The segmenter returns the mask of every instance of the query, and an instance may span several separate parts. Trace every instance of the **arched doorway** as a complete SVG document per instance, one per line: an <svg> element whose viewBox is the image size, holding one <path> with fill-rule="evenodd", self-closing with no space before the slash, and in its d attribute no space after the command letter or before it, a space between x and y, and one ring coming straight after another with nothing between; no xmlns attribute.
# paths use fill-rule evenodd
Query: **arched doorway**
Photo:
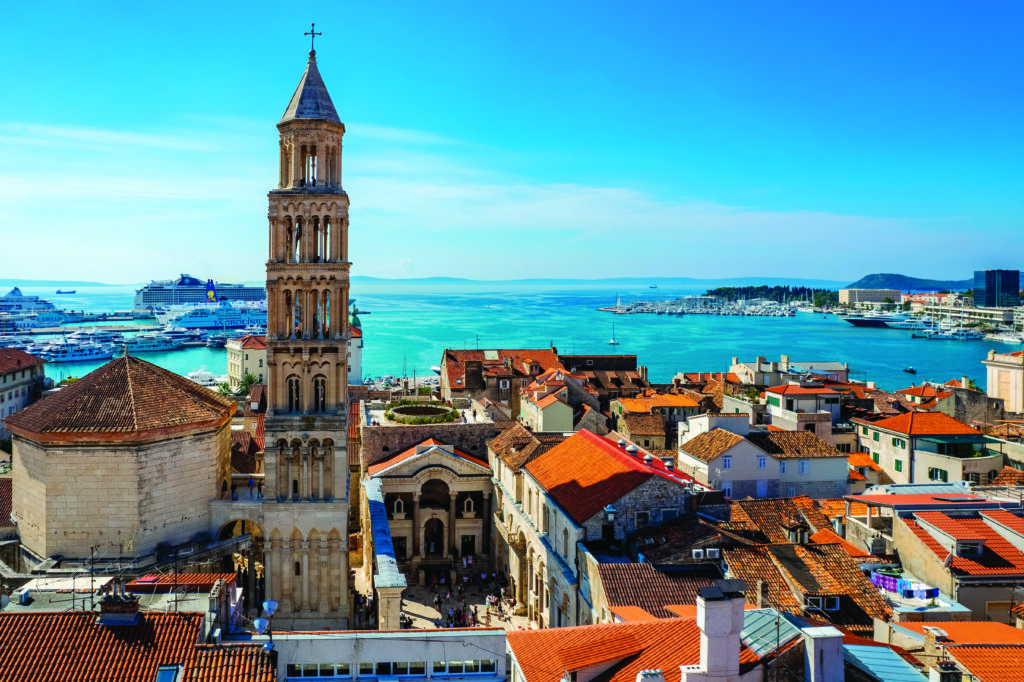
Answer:
<svg viewBox="0 0 1024 682"><path fill-rule="evenodd" d="M221 558L223 572L235 574L237 585L243 589L244 606L247 610L256 609L265 597L264 556L264 536L262 528L254 522L244 519L234 519L221 526L216 538L220 542L236 539L240 540L229 551L224 553Z"/></svg>
<svg viewBox="0 0 1024 682"><path fill-rule="evenodd" d="M445 537L444 532L445 531L443 522L438 518L431 518L424 524L424 555L429 558L439 558L444 556Z"/></svg>

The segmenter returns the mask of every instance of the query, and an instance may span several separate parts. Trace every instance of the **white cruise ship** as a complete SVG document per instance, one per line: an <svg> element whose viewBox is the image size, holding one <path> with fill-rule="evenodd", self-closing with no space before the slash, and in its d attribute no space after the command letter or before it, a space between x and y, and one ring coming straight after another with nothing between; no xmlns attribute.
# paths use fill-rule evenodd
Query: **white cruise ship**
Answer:
<svg viewBox="0 0 1024 682"><path fill-rule="evenodd" d="M248 303L244 304L233 304L227 301L221 301L219 305L196 306L176 317L172 317L173 312L158 319L166 324L171 324L175 327L190 329L237 329L255 326L265 326L267 322L267 315L265 303L261 304Z"/></svg>
<svg viewBox="0 0 1024 682"><path fill-rule="evenodd" d="M187 274L181 274L177 279L160 281L156 280L136 291L133 308L138 313L176 305L201 303L209 301L225 300L236 301L266 301L266 285L250 286L235 284L215 283L211 281L204 282Z"/></svg>
<svg viewBox="0 0 1024 682"><path fill-rule="evenodd" d="M57 310L55 305L37 296L24 296L18 287L13 287L8 293L0 297L0 312L16 314L23 314L53 311Z"/></svg>

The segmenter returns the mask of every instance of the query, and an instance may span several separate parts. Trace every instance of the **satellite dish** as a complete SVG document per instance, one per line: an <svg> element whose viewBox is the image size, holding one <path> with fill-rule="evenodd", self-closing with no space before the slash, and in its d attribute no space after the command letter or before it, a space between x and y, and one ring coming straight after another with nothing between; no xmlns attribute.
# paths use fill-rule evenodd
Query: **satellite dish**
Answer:
<svg viewBox="0 0 1024 682"><path fill-rule="evenodd" d="M256 618L254 623L257 633L262 634L266 631L270 623L269 619L261 618Z"/></svg>
<svg viewBox="0 0 1024 682"><path fill-rule="evenodd" d="M272 600L268 600L263 602L262 606L264 611L268 617L272 617L276 611L278 607L278 603Z"/></svg>

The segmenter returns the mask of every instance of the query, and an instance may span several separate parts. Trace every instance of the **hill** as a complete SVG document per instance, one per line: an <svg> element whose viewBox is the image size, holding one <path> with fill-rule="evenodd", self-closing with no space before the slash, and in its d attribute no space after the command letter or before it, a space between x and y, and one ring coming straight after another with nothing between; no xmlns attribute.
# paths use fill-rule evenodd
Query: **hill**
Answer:
<svg viewBox="0 0 1024 682"><path fill-rule="evenodd" d="M973 287L973 280L939 280L925 279L890 273L879 273L868 275L844 288L879 289L896 289L904 292L921 291L939 291L944 290L963 291Z"/></svg>

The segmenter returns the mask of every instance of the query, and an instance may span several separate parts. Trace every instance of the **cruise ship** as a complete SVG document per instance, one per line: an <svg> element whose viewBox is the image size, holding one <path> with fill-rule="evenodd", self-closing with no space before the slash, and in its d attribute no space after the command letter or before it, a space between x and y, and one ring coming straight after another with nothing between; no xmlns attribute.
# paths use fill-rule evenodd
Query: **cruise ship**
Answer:
<svg viewBox="0 0 1024 682"><path fill-rule="evenodd" d="M156 280L136 291L134 306L135 312L144 312L175 305L200 303L219 300L240 301L266 301L266 286L249 286L238 284L215 283L211 280L205 282L187 274L181 274L177 279L160 281Z"/></svg>
<svg viewBox="0 0 1024 682"><path fill-rule="evenodd" d="M236 329L261 326L265 327L267 320L267 313L265 305L249 303L233 304L227 301L222 301L217 305L195 306L177 316L173 313L157 315L157 319L165 324L180 328L191 329Z"/></svg>
<svg viewBox="0 0 1024 682"><path fill-rule="evenodd" d="M57 310L56 306L50 302L37 296L27 296L22 294L21 290L17 287L13 287L8 293L0 297L0 313L22 314L48 312Z"/></svg>

